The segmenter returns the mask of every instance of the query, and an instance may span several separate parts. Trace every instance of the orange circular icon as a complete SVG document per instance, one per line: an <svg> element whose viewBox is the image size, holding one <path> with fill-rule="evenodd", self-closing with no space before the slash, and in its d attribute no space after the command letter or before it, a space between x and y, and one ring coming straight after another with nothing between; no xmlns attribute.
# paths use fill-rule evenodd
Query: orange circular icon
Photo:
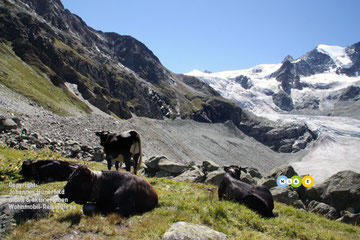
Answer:
<svg viewBox="0 0 360 240"><path fill-rule="evenodd" d="M314 185L314 181L313 177L312 177L309 175L302 178L302 183L304 187L308 188L313 186Z"/></svg>

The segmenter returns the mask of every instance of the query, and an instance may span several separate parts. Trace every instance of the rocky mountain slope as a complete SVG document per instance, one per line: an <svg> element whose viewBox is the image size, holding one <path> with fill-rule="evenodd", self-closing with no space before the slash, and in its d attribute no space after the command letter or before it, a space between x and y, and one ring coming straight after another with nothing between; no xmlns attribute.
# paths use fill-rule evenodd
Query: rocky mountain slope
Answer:
<svg viewBox="0 0 360 240"><path fill-rule="evenodd" d="M244 133L276 151L283 152L296 152L306 147L317 136L304 124L280 124L259 118L220 96L213 88L193 77L173 73L164 67L156 56L143 44L134 38L113 33L105 33L92 29L79 17L65 9L59 0L46 1L42 0L5 0L0 3L0 51L1 55L0 68L0 83L31 100L30 105L39 105L57 114L64 115L80 115L93 112L91 105L108 114L112 114L123 119L128 119L134 116L156 119L191 119L198 122L217 123L231 122Z"/></svg>

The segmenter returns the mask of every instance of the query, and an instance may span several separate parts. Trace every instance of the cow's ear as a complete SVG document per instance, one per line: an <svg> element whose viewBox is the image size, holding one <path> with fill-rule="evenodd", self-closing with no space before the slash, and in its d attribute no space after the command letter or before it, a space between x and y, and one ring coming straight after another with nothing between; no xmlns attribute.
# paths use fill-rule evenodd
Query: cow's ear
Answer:
<svg viewBox="0 0 360 240"><path fill-rule="evenodd" d="M225 172L227 172L229 170L230 166L225 166L223 167Z"/></svg>
<svg viewBox="0 0 360 240"><path fill-rule="evenodd" d="M101 136L102 134L102 132L95 132L96 136Z"/></svg>

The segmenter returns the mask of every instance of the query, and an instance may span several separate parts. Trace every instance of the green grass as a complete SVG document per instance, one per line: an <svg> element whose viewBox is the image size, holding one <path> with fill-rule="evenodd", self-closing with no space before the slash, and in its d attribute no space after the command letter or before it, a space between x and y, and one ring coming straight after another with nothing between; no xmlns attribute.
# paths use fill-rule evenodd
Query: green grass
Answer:
<svg viewBox="0 0 360 240"><path fill-rule="evenodd" d="M191 222L197 224L202 224L226 234L232 239L359 239L360 233L359 227L332 221L314 214L298 210L280 203L275 202L275 210L280 216L269 219L261 217L256 213L241 205L231 202L217 200L217 187L209 185L173 181L168 179L148 178L149 182L154 186L159 196L159 205L153 211L128 218L123 218L115 214L106 215L84 216L80 206L72 203L75 209L69 210L56 209L48 218L35 221L29 221L17 226L5 239L34 239L38 240L47 239L99 239L160 239L163 234L174 222L181 221ZM11 149L1 146L0 151L1 162L12 163L18 168L10 172L6 179L0 182L0 194L8 194L8 186L10 182L21 181L21 177L17 172L22 161L28 158L40 159L45 158L60 158L60 156L47 150L41 151L20 151ZM40 189L61 189L66 182L56 182L39 184ZM96 170L105 169L105 165L98 163L87 163L91 168ZM0 174L8 174L6 171Z"/></svg>
<svg viewBox="0 0 360 240"><path fill-rule="evenodd" d="M35 67L25 64L21 59L16 56L11 47L4 43L0 43L0 83L2 83L9 88L21 94L47 109L59 115L71 115L71 110L80 111L87 113L91 112L90 108L67 89L64 89L54 86L46 76L38 71Z"/></svg>

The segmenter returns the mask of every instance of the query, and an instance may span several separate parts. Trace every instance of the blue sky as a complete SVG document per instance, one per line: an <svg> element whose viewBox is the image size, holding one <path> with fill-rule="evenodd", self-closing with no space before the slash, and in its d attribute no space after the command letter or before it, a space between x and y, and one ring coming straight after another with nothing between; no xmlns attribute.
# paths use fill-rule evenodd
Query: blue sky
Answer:
<svg viewBox="0 0 360 240"><path fill-rule="evenodd" d="M186 73L194 69L215 71L234 70L248 68L265 63L279 63L287 54L297 58L321 44L347 46L360 41L360 0L354 0L231 0L106 0L102 1L88 0L61 0L65 7L82 18L87 24L97 30L101 30L105 32L116 32L122 35L130 35L142 42L158 57L164 66L176 73Z"/></svg>

